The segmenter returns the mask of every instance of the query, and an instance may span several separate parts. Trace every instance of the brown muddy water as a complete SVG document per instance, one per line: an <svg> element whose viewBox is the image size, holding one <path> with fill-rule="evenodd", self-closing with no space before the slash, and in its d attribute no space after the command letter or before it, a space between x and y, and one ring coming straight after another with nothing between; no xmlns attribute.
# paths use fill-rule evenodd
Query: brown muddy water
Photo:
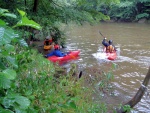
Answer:
<svg viewBox="0 0 150 113"><path fill-rule="evenodd" d="M115 96L109 97L105 100L111 100L110 104L114 104L125 103L129 101L135 95L142 83L150 65L150 34L149 36L150 30L150 24L127 23L101 23L93 26L86 24L82 26L78 26L74 24L65 27L65 31L68 38L67 39L67 49L70 50L77 50L77 49L81 50L80 58L73 62L78 63L78 64L81 69L82 69L95 66L102 70L107 71L112 67L111 63L116 63L118 68L113 70L114 78L113 83L115 88L114 93ZM101 43L103 37L99 34L99 30L107 39L112 39L117 48L118 52L118 58L114 61L110 61L97 56L97 54L101 52L103 47ZM133 111L131 112L134 113L150 113L150 96L147 94L150 93L150 84L149 82L148 89L148 90L143 97L139 103L135 106Z"/></svg>

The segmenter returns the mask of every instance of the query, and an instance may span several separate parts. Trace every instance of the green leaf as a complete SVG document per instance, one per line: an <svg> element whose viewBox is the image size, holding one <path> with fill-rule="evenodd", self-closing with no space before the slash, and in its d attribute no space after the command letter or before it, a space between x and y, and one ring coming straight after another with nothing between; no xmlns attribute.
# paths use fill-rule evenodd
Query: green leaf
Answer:
<svg viewBox="0 0 150 113"><path fill-rule="evenodd" d="M2 102L3 105L7 108L9 108L13 106L13 107L17 108L17 110L19 109L22 110L20 109L24 110L28 108L30 104L30 100L27 98L23 96L21 96L17 94L11 93L13 92L8 92L7 96L5 96Z"/></svg>
<svg viewBox="0 0 150 113"><path fill-rule="evenodd" d="M111 72L108 72L107 74L107 78L110 80L112 77L113 76Z"/></svg>
<svg viewBox="0 0 150 113"><path fill-rule="evenodd" d="M27 109L28 108L30 104L30 100L28 98L21 96L16 96L15 99L15 101L19 104L22 109Z"/></svg>
<svg viewBox="0 0 150 113"><path fill-rule="evenodd" d="M7 52L11 52L15 50L13 49L15 49L13 45L7 44L6 46L5 44L5 49Z"/></svg>
<svg viewBox="0 0 150 113"><path fill-rule="evenodd" d="M16 68L18 68L18 63L17 65L16 59L10 56L7 56L6 59Z"/></svg>
<svg viewBox="0 0 150 113"><path fill-rule="evenodd" d="M27 113L26 110L22 109L19 108L21 107L16 107L15 105L15 113Z"/></svg>
<svg viewBox="0 0 150 113"><path fill-rule="evenodd" d="M9 13L5 13L1 15L3 16L12 17L12 18L16 18L18 17L14 14Z"/></svg>
<svg viewBox="0 0 150 113"><path fill-rule="evenodd" d="M4 109L0 107L0 113L15 113L7 109Z"/></svg>
<svg viewBox="0 0 150 113"><path fill-rule="evenodd" d="M6 9L0 8L0 15L6 12L9 12L8 9Z"/></svg>
<svg viewBox="0 0 150 113"><path fill-rule="evenodd" d="M8 95L4 97L2 103L3 106L8 109L8 107L9 109L12 105L13 107L14 101L15 103L14 98L11 98L7 97Z"/></svg>
<svg viewBox="0 0 150 113"><path fill-rule="evenodd" d="M2 72L5 74L6 78L11 79L9 80L14 80L15 79L17 74L16 73L14 70L10 69L7 69Z"/></svg>
<svg viewBox="0 0 150 113"><path fill-rule="evenodd" d="M53 109L52 110L51 108L50 113L54 113L58 111L57 110L56 108Z"/></svg>
<svg viewBox="0 0 150 113"><path fill-rule="evenodd" d="M0 60L0 69L4 70L5 68L5 67L4 63Z"/></svg>
<svg viewBox="0 0 150 113"><path fill-rule="evenodd" d="M75 105L74 101L69 101L67 102L69 106L75 109L76 109L76 103Z"/></svg>
<svg viewBox="0 0 150 113"><path fill-rule="evenodd" d="M11 13L7 13L9 12L8 9L4 9L0 8L0 16L5 16L9 17L16 18L16 15Z"/></svg>
<svg viewBox="0 0 150 113"><path fill-rule="evenodd" d="M28 45L24 39L20 39L22 40L19 40L19 43L23 46L28 47Z"/></svg>
<svg viewBox="0 0 150 113"><path fill-rule="evenodd" d="M6 78L4 73L0 72L0 88L4 88L5 89L10 88L11 82L10 80Z"/></svg>
<svg viewBox="0 0 150 113"><path fill-rule="evenodd" d="M16 36L17 35L13 33L15 32L10 28L8 28L2 27L0 25L0 45L4 45L10 43L12 39L14 39Z"/></svg>
<svg viewBox="0 0 150 113"><path fill-rule="evenodd" d="M113 69L117 69L117 64L115 63L112 64Z"/></svg>
<svg viewBox="0 0 150 113"><path fill-rule="evenodd" d="M5 50L1 51L3 57L9 56L9 52Z"/></svg>
<svg viewBox="0 0 150 113"><path fill-rule="evenodd" d="M65 104L60 104L62 103L59 104L57 105L63 108L67 108L69 107Z"/></svg>
<svg viewBox="0 0 150 113"><path fill-rule="evenodd" d="M25 12L21 10L17 9L17 10L23 18L23 16L26 16L26 12Z"/></svg>
<svg viewBox="0 0 150 113"><path fill-rule="evenodd" d="M5 26L7 24L2 20L0 18L0 24L1 26Z"/></svg>
<svg viewBox="0 0 150 113"><path fill-rule="evenodd" d="M12 27L26 26L29 26L36 29L41 30L42 28L40 25L32 20L30 20L25 16L23 17L22 18L15 26Z"/></svg>

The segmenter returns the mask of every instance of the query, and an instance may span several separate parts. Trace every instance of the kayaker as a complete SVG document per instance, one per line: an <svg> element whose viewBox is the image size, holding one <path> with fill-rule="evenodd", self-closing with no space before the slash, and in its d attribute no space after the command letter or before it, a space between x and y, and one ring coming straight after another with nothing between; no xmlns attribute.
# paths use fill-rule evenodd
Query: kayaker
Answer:
<svg viewBox="0 0 150 113"><path fill-rule="evenodd" d="M64 53L60 51L60 48L58 44L57 44L55 45L54 46L54 50L45 56L47 58L51 56L63 57L67 55L67 53Z"/></svg>
<svg viewBox="0 0 150 113"><path fill-rule="evenodd" d="M44 42L44 50L49 50L53 49L54 45L54 44L53 40L51 36L47 36Z"/></svg>
<svg viewBox="0 0 150 113"><path fill-rule="evenodd" d="M107 41L107 39L105 37L102 42L102 43L106 48L106 53L111 53L115 51L116 51L114 44L113 46L113 41L111 40Z"/></svg>

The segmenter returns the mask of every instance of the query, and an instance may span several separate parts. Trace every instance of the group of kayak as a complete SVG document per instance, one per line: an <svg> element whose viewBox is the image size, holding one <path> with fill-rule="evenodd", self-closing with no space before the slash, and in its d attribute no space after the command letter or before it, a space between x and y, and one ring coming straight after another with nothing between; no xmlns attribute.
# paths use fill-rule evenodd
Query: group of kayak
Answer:
<svg viewBox="0 0 150 113"><path fill-rule="evenodd" d="M44 56L47 58L47 59L53 62L57 62L61 63L76 59L77 59L80 53L80 50L71 51L64 53L66 52L61 52L60 47L55 41L54 43L51 37L47 37L45 41L44 42L44 50L50 50L50 53ZM117 58L116 49L114 45L112 44L112 40L107 41L107 40L105 37L102 42L103 45L105 46L104 51L107 59L111 60L115 60Z"/></svg>
<svg viewBox="0 0 150 113"><path fill-rule="evenodd" d="M78 58L80 51L80 50L65 52L61 52L59 44L57 44L57 43L53 41L53 40L50 36L45 38L47 39L44 41L44 50L47 51L51 51L46 55L44 56L49 60L53 62L59 62L61 64L70 60L73 60Z"/></svg>

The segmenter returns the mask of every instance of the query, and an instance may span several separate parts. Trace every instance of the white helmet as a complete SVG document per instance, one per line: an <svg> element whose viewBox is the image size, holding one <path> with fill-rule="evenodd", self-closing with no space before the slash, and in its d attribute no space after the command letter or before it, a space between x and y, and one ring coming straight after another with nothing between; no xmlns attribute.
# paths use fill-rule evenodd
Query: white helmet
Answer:
<svg viewBox="0 0 150 113"><path fill-rule="evenodd" d="M50 39L50 36L47 36L46 39Z"/></svg>

